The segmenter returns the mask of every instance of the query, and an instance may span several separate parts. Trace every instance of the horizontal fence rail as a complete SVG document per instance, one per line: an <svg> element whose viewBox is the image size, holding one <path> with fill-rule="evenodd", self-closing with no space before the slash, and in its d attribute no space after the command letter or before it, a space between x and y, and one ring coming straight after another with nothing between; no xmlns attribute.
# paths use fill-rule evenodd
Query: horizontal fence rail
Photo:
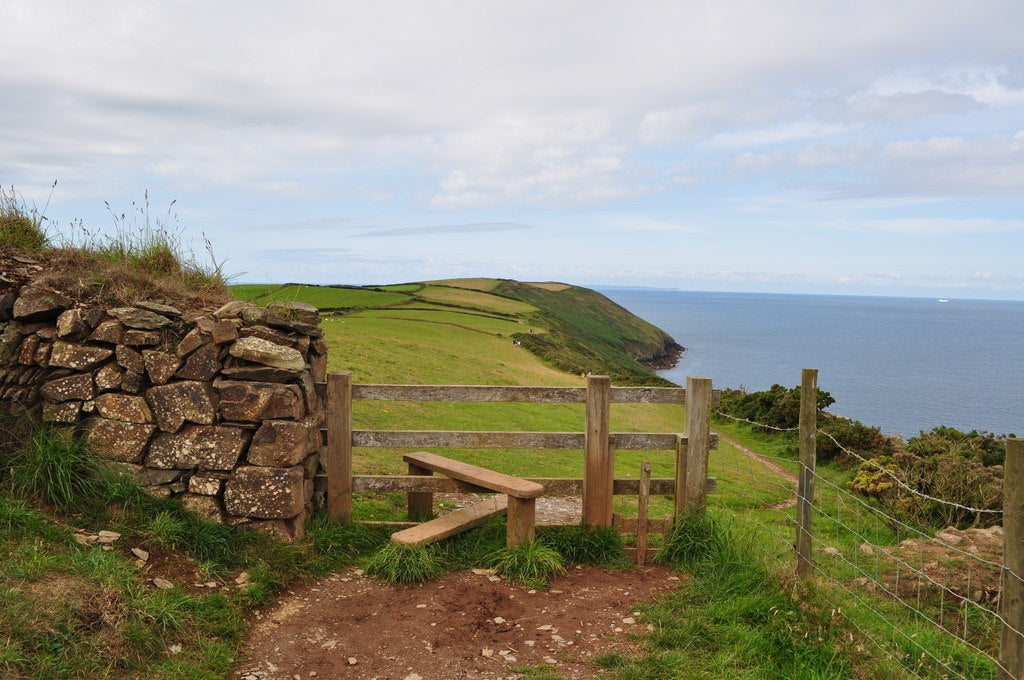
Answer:
<svg viewBox="0 0 1024 680"><path fill-rule="evenodd" d="M589 376L586 387L491 386L479 385L403 385L353 384L349 372L330 373L327 382L315 385L324 398L327 447L324 459L328 512L334 518L349 517L353 491L404 491L412 497L437 492L487 493L477 485L445 478L416 475L358 476L352 474L353 447L469 449L570 450L583 452L584 479L538 479L548 495L583 495L584 523L590 526L612 526L612 495L640 494L639 480L615 480L614 473L614 451L672 451L676 460L676 478L651 480L650 493L675 496L676 511L702 508L713 481L706 478L708 449L717 447L717 436L707 430L707 412L719 396L707 378L687 378L687 389L672 387L612 387L606 376ZM584 404L586 424L584 432L512 431L386 430L352 428L352 404L356 399L372 401L534 403ZM694 433L614 433L609 431L609 404L685 404L688 422L697 426Z"/></svg>

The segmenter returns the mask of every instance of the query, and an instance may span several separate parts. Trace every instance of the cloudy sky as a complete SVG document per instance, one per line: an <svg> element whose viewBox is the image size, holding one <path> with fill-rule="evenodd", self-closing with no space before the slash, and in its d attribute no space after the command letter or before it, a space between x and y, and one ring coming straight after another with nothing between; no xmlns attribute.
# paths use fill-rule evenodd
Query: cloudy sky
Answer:
<svg viewBox="0 0 1024 680"><path fill-rule="evenodd" d="M166 223L203 258L205 237L236 280L366 284L470 276L689 289L1024 299L1024 3L1017 0L706 1L411 1L403 2L14 0L5 4L0 30L0 183L42 207L58 234L100 233L149 197L151 220Z"/></svg>

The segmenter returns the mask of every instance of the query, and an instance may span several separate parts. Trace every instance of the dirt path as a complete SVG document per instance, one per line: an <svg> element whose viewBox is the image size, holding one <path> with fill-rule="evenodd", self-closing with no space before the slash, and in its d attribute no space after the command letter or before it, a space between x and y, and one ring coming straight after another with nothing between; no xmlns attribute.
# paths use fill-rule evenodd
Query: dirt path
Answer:
<svg viewBox="0 0 1024 680"><path fill-rule="evenodd" d="M294 590L256 619L245 653L231 677L242 680L287 680L320 678L399 680L512 679L522 677L514 669L523 666L550 666L553 672L565 678L599 678L601 669L590 660L604 654L636 655L640 650L631 635L649 630L635 605L651 601L679 585L681 577L662 567L645 567L626 572L577 567L566 576L553 579L548 590L529 590L505 582L485 569L450 574L439 580L414 586L392 586L366 576L355 568Z"/></svg>
<svg viewBox="0 0 1024 680"><path fill-rule="evenodd" d="M771 506L769 508L780 510L795 507L797 503L796 492L799 483L799 479L798 475L790 471L768 458L744 446L738 442L729 438L719 434L719 439L729 444L741 452L756 460L772 471L791 482L794 488L794 497Z"/></svg>

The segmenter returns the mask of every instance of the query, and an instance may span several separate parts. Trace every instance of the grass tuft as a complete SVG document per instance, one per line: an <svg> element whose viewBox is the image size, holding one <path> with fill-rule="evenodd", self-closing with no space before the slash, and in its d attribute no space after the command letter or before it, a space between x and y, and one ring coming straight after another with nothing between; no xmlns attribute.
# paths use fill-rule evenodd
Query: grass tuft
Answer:
<svg viewBox="0 0 1024 680"><path fill-rule="evenodd" d="M626 559L622 537L614 527L597 528L578 526L570 527L545 527L538 531L538 541L561 554L568 565L579 564L612 568L623 568L629 565Z"/></svg>
<svg viewBox="0 0 1024 680"><path fill-rule="evenodd" d="M546 587L547 580L553 576L565 573L562 555L555 550L537 541L533 541L522 546L502 549L491 556L490 563L497 573L514 583L537 588Z"/></svg>
<svg viewBox="0 0 1024 680"><path fill-rule="evenodd" d="M48 246L49 240L45 231L42 226L44 218L40 211L28 207L24 201L15 191L13 187L6 189L0 185L0 244L8 244L24 250L37 252L42 250Z"/></svg>
<svg viewBox="0 0 1024 680"><path fill-rule="evenodd" d="M395 584L408 584L424 582L441 576L445 570L442 558L435 546L412 546L388 544L376 552L366 563L366 573Z"/></svg>
<svg viewBox="0 0 1024 680"><path fill-rule="evenodd" d="M21 448L11 453L4 466L9 469L11 490L16 497L25 500L39 500L64 512L81 511L95 506L102 497L105 473L85 447L70 431L49 427L40 427L35 430Z"/></svg>

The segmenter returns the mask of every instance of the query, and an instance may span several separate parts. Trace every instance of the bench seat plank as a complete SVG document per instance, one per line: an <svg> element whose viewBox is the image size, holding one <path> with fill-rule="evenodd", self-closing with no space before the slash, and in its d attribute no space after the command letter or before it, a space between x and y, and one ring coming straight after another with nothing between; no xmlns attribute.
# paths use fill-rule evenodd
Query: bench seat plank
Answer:
<svg viewBox="0 0 1024 680"><path fill-rule="evenodd" d="M444 539L466 529L482 524L490 517L506 513L508 506L508 496L497 495L470 506L465 507L429 521L394 533L391 537L391 543L406 545L422 545Z"/></svg>
<svg viewBox="0 0 1024 680"><path fill-rule="evenodd" d="M404 460L408 463L466 482L521 499L533 499L543 495L545 489L542 484L497 472L459 461L452 460L429 452L416 452L403 455Z"/></svg>

